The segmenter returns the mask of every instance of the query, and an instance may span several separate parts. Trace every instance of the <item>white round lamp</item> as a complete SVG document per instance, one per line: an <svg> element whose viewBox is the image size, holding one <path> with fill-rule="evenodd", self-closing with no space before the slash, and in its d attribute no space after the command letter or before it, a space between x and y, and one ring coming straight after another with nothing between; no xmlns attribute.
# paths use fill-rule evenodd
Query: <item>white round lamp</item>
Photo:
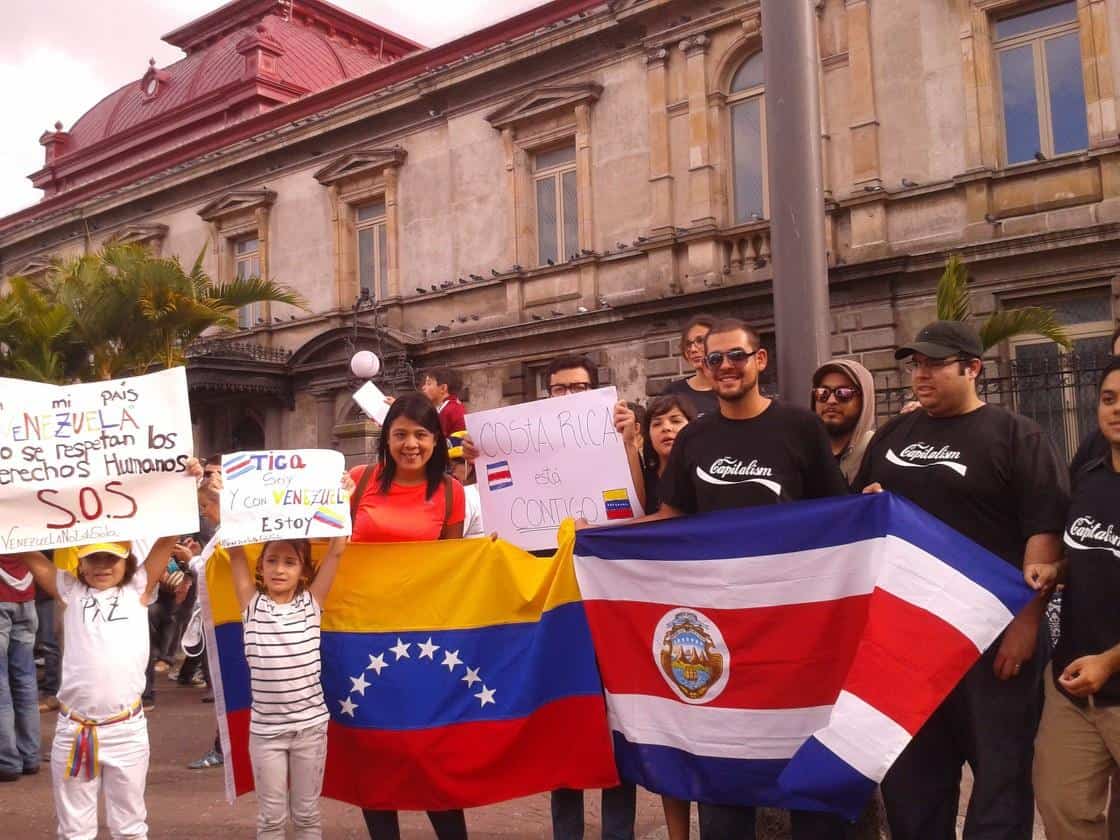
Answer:
<svg viewBox="0 0 1120 840"><path fill-rule="evenodd" d="M371 379L379 373L381 365L378 356L371 351L363 350L354 354L350 364L352 373L357 377L361 379Z"/></svg>

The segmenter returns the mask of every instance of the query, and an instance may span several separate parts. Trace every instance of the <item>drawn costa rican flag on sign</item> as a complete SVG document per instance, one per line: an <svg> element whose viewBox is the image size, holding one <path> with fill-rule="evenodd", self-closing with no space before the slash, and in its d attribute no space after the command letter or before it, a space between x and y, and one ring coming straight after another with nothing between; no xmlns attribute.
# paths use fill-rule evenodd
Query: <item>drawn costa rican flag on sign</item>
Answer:
<svg viewBox="0 0 1120 840"><path fill-rule="evenodd" d="M237 478L253 469L253 462L251 458L246 457L235 462L224 466L225 473L227 479L233 479Z"/></svg>
<svg viewBox="0 0 1120 840"><path fill-rule="evenodd" d="M829 811L856 819L880 780L925 721L1032 595L1014 568L901 498L884 493L727 511L615 529L582 529L575 538L575 564L603 680L620 777L652 791L686 800Z"/></svg>
<svg viewBox="0 0 1120 840"><path fill-rule="evenodd" d="M486 465L486 472L489 490L493 491L513 486L512 475L507 460L495 462Z"/></svg>

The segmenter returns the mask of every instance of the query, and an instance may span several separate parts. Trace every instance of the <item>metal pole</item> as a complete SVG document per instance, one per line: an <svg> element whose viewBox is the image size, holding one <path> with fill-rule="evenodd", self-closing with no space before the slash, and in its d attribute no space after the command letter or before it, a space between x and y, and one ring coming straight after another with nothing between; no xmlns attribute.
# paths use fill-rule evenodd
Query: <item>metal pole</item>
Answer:
<svg viewBox="0 0 1120 840"><path fill-rule="evenodd" d="M813 0L761 0L766 99L765 97L771 246L773 262L773 287L779 391L786 400L801 404L807 399L814 370L831 357L830 344L828 281L824 220L818 68L819 61Z"/></svg>

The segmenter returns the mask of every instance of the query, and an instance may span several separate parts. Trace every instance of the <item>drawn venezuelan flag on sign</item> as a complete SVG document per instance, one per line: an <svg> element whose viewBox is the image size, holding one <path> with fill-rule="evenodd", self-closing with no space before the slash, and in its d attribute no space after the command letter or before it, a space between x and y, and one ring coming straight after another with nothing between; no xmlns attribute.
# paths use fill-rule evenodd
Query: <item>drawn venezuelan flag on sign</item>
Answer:
<svg viewBox="0 0 1120 840"><path fill-rule="evenodd" d="M538 558L503 541L476 540L349 546L322 615L322 683L331 716L324 795L369 808L419 810L478 806L561 787L596 788L618 784L599 673L569 551L552 558ZM214 612L224 705L222 711L234 760L227 771L230 796L246 792L253 785L247 757L248 683L235 604L236 628L228 610ZM210 566L224 565L224 575L207 573L213 600L222 585L232 598L227 560L218 557Z"/></svg>

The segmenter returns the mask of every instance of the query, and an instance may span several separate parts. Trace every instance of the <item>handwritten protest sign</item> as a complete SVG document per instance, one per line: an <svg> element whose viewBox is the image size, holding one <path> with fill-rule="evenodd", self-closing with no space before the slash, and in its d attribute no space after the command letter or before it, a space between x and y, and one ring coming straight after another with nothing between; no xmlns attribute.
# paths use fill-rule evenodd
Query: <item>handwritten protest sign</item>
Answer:
<svg viewBox="0 0 1120 840"><path fill-rule="evenodd" d="M345 536L351 533L349 494L340 487L345 466L343 454L328 450L307 449L303 450L241 452L222 456L224 486L221 495L221 542L225 547L283 539Z"/></svg>
<svg viewBox="0 0 1120 840"><path fill-rule="evenodd" d="M566 517L583 518L593 525L643 515L632 481L622 439L613 426L613 407L617 400L616 390L612 387L465 415L467 428L481 455L475 463L486 530L496 530L501 537L528 550L555 548L557 527Z"/></svg>
<svg viewBox="0 0 1120 840"><path fill-rule="evenodd" d="M194 449L185 371L180 367L134 378L66 386L58 386L13 379L0 378L0 553L51 549L94 542L197 532L199 524L195 481L185 474L185 464Z"/></svg>

